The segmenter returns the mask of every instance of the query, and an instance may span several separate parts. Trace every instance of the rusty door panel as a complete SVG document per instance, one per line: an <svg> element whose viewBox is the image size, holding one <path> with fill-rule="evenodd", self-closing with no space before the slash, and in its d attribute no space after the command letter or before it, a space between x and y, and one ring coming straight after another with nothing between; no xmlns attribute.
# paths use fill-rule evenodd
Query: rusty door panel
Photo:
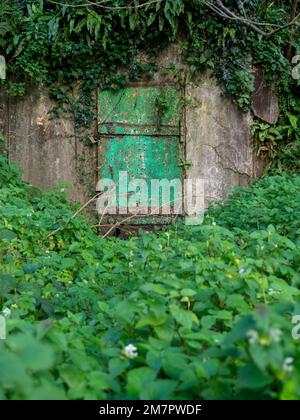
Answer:
<svg viewBox="0 0 300 420"><path fill-rule="evenodd" d="M104 91L100 93L99 108L99 126L100 134L110 134L111 127L117 130L116 133L121 134L152 134L156 135L165 129L166 134L178 134L178 129L180 122L180 115L179 104L180 96L175 88L171 86L167 86L163 88L155 87L130 87L116 91ZM160 101L168 101L160 119L159 108Z"/></svg>
<svg viewBox="0 0 300 420"><path fill-rule="evenodd" d="M113 179L118 186L120 170L128 172L128 181L135 179L143 179L147 181L149 193L151 190L150 185L152 179L181 179L182 175L180 164L180 117L179 106L180 94L174 87L168 86L163 90L158 87L129 87L117 92L107 91L99 92L99 132L100 136L99 153L99 177ZM144 215L133 223L140 224L162 223L167 221L169 217L153 217L145 211ZM163 111L160 115L159 100L162 96L164 98ZM143 203L147 208L150 204L151 198L148 196ZM115 203L122 208L122 198ZM164 206L164 202L160 202L160 206ZM171 195L171 201L175 197Z"/></svg>

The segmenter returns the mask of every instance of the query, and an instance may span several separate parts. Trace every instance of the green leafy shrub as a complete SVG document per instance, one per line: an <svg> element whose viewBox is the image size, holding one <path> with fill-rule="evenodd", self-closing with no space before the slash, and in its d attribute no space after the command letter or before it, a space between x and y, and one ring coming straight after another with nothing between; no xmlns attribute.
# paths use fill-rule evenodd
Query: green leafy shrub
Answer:
<svg viewBox="0 0 300 420"><path fill-rule="evenodd" d="M217 223L230 229L250 231L259 230L266 230L270 224L274 225L279 233L288 237L294 240L298 238L300 226L300 180L299 176L288 174L269 177L256 181L255 188L249 187L235 190L230 196L226 204L220 204L217 208L211 209L208 219L212 217L216 219Z"/></svg>
<svg viewBox="0 0 300 420"><path fill-rule="evenodd" d="M14 169L0 158L0 305L12 311L7 320L7 340L0 341L0 399L119 399L123 398L162 399L172 398L237 399L300 399L300 344L291 337L293 315L299 314L300 250L299 244L300 178L292 175L276 176L258 181L255 186L236 191L225 204L209 211L203 225L196 227L177 226L165 232L143 233L125 242L115 239L101 239L83 217L71 218L76 209L68 205L65 195L58 189L50 193L43 193L22 182ZM60 227L56 234L48 235Z"/></svg>
<svg viewBox="0 0 300 420"><path fill-rule="evenodd" d="M256 152L261 156L267 157L269 162L265 169L265 174L276 174L288 171L288 172L299 173L300 165L300 128L299 121L300 102L298 98L296 99L290 99L288 109L284 109L276 125L272 125L257 121L252 126L252 131Z"/></svg>

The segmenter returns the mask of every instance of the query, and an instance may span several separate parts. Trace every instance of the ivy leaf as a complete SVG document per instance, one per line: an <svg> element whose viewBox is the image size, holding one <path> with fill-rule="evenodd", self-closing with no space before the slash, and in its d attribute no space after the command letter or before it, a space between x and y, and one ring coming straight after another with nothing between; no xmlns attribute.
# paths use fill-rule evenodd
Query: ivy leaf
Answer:
<svg viewBox="0 0 300 420"><path fill-rule="evenodd" d="M138 19L137 20L137 15L135 13L131 13L129 16L129 21L130 29L133 30L137 27Z"/></svg>
<svg viewBox="0 0 300 420"><path fill-rule="evenodd" d="M164 26L164 22L165 22L163 17L161 14L159 17L159 29L162 33Z"/></svg>
<svg viewBox="0 0 300 420"><path fill-rule="evenodd" d="M156 14L155 13L151 13L148 18L147 23L148 26L151 26L153 22L154 22L156 18Z"/></svg>
<svg viewBox="0 0 300 420"><path fill-rule="evenodd" d="M289 112L286 113L286 114L288 118L290 123L292 126L294 130L296 130L298 126L298 116L294 115Z"/></svg>

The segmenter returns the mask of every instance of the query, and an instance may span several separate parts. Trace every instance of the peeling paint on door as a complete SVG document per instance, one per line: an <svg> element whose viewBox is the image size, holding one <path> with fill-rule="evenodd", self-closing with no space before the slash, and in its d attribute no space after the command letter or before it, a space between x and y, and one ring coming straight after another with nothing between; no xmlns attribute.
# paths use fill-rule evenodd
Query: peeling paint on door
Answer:
<svg viewBox="0 0 300 420"><path fill-rule="evenodd" d="M180 164L180 94L174 86L139 86L125 88L118 91L103 91L99 93L99 114L98 118L100 139L99 146L99 178L105 178L112 179L118 186L119 180L119 173L126 171L128 175L128 182L134 179L142 179L147 182L149 195L144 202L146 208L150 206L151 180L156 179L160 180L165 179L169 180L181 179L182 175ZM169 221L170 217L154 217L145 210L144 214L140 217L135 219L131 224L141 224L164 223ZM117 200L116 206L122 207L122 202ZM160 205L169 204L163 202L164 198L161 198ZM122 217L126 216L123 210ZM174 201L174 196L170 198Z"/></svg>

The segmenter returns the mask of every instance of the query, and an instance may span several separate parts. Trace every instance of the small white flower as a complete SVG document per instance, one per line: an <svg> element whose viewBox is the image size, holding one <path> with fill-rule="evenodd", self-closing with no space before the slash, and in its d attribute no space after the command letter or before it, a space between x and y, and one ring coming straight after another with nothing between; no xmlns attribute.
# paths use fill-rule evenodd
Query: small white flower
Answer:
<svg viewBox="0 0 300 420"><path fill-rule="evenodd" d="M123 353L127 358L132 359L136 358L138 355L138 351L136 347L134 345L130 344L124 348Z"/></svg>
<svg viewBox="0 0 300 420"><path fill-rule="evenodd" d="M214 223L213 221L212 226L216 226L217 225L215 221Z"/></svg>
<svg viewBox="0 0 300 420"><path fill-rule="evenodd" d="M240 275L241 274L245 273L246 270L244 268L240 268L239 271Z"/></svg>
<svg viewBox="0 0 300 420"><path fill-rule="evenodd" d="M269 333L270 339L270 340L276 343L280 342L282 334L282 331L280 329L276 328L271 328L270 331L270 335Z"/></svg>
<svg viewBox="0 0 300 420"><path fill-rule="evenodd" d="M276 295L280 294L280 292L273 289L274 288L269 288L268 291L269 295Z"/></svg>
<svg viewBox="0 0 300 420"><path fill-rule="evenodd" d="M65 189L63 188L59 190L61 191L59 192L64 193L65 191Z"/></svg>
<svg viewBox="0 0 300 420"><path fill-rule="evenodd" d="M293 370L293 365L294 359L291 357L289 357L284 360L283 367L282 366L283 371L287 373L291 373Z"/></svg>
<svg viewBox="0 0 300 420"><path fill-rule="evenodd" d="M259 337L259 335L257 331L255 330L249 330L246 335L247 335L248 339L250 344L253 344L258 341Z"/></svg>
<svg viewBox="0 0 300 420"><path fill-rule="evenodd" d="M2 312L5 318L6 316L6 318L9 317L11 315L11 311L10 309L6 307L7 308L4 308Z"/></svg>

